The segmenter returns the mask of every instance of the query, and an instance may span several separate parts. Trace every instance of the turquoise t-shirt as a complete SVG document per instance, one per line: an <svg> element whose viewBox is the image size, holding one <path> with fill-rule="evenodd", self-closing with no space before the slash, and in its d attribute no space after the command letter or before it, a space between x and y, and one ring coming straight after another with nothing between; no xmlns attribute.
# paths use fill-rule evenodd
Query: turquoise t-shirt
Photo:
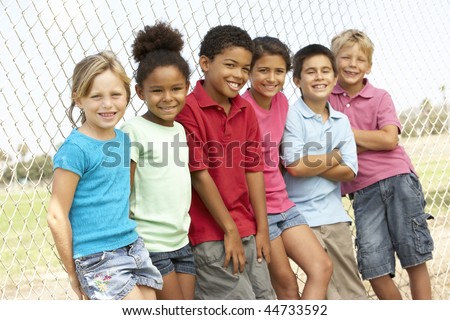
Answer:
<svg viewBox="0 0 450 320"><path fill-rule="evenodd" d="M129 149L130 145L128 137L121 130L115 130L116 135L114 139L103 141L94 139L85 135L74 129L54 156L54 169L59 168L73 172L80 177L69 214L69 219L71 224L73 236L73 259L99 252L117 249L130 244L136 240L138 236L135 230L136 223L129 218L129 202L130 186Z"/></svg>
<svg viewBox="0 0 450 320"><path fill-rule="evenodd" d="M174 127L168 127L156 124L141 117L136 117L125 122L121 129L129 135L131 142L131 159L137 164L134 179L134 184L131 191L130 204L131 217L137 222L137 232L144 240L147 249L151 252L167 252L177 250L189 243L188 234L190 223L189 211L191 200L191 180L188 166L189 160L189 155L185 131L181 124L174 122Z"/></svg>

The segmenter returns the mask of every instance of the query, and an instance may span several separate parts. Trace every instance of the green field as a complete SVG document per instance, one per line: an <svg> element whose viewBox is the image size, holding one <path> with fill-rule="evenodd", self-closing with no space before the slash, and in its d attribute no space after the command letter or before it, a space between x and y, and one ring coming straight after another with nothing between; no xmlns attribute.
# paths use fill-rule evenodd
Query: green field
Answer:
<svg viewBox="0 0 450 320"><path fill-rule="evenodd" d="M432 160L425 163L420 163L416 166L416 170L419 176L426 198L429 210L433 215L442 214L448 214L450 206L450 192L449 188L450 166L447 159L443 159L441 160Z"/></svg>
<svg viewBox="0 0 450 320"><path fill-rule="evenodd" d="M19 283L21 278L31 276L39 270L46 270L59 268L59 262L53 251L53 241L46 220L46 208L51 194L44 188L38 188L38 191L33 189L26 188L21 192L10 193L1 188L0 197L0 232L1 236L0 259L0 283Z"/></svg>
<svg viewBox="0 0 450 320"><path fill-rule="evenodd" d="M426 198L429 210L435 217L439 215L447 216L450 210L450 185L449 181L450 173L450 134L435 135L416 137L409 139L402 138L401 145L404 145L406 151L411 158L413 164L419 176Z"/></svg>

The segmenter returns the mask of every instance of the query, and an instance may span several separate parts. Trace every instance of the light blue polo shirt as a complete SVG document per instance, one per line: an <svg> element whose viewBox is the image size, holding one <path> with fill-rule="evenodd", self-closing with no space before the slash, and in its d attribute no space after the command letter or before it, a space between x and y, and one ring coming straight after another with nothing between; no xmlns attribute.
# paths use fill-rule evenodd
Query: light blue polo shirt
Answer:
<svg viewBox="0 0 450 320"><path fill-rule="evenodd" d="M358 169L357 164L357 158L356 145L349 121L346 115L335 110L328 104L330 115L326 122L322 124L322 117L311 110L300 97L289 109L283 139L281 154L281 159L284 166L291 164L306 155L318 155L331 152L335 148L339 148L344 163L356 174ZM349 221L351 220L342 205L340 183L317 176L311 177L294 177L285 171L284 177L289 197L305 217L311 227Z"/></svg>

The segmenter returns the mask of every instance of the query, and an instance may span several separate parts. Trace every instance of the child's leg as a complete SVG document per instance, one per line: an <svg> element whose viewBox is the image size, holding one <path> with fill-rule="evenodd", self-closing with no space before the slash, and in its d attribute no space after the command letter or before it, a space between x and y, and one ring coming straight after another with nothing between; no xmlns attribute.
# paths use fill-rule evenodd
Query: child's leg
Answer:
<svg viewBox="0 0 450 320"><path fill-rule="evenodd" d="M193 300L194 296L195 276L188 274L171 272L163 277L163 289L155 293L158 300Z"/></svg>
<svg viewBox="0 0 450 320"><path fill-rule="evenodd" d="M373 289L379 300L402 300L402 297L397 287L392 279L390 275L385 275L380 277L369 280Z"/></svg>
<svg viewBox="0 0 450 320"><path fill-rule="evenodd" d="M151 252L150 255L154 265L156 266L162 275L164 284L162 290L156 292L158 300L181 300L188 299L192 300L194 298L195 278L195 261L189 244L179 249L168 252Z"/></svg>
<svg viewBox="0 0 450 320"><path fill-rule="evenodd" d="M321 226L312 228L313 231L330 257L333 264L333 273L327 291L327 298L331 300L358 300L367 299L367 294L359 275L354 254L352 237L348 222L342 222L334 224Z"/></svg>
<svg viewBox="0 0 450 320"><path fill-rule="evenodd" d="M125 300L156 300L156 294L154 289L150 287L144 286L136 286L122 299Z"/></svg>
<svg viewBox="0 0 450 320"><path fill-rule="evenodd" d="M281 236L280 236L270 241L271 249L271 261L268 265L272 285L279 300L293 300L300 299L299 290L296 277L292 270Z"/></svg>
<svg viewBox="0 0 450 320"><path fill-rule="evenodd" d="M432 300L431 285L426 263L421 264L413 267L405 268L409 275L411 295L414 300ZM382 277L371 279L370 282L375 293L380 300L401 300L402 297L392 278L388 275Z"/></svg>
<svg viewBox="0 0 450 320"><path fill-rule="evenodd" d="M180 284L184 299L187 300L193 300L194 298L195 284L196 278L194 275L183 273L177 273L178 279L178 280Z"/></svg>
<svg viewBox="0 0 450 320"><path fill-rule="evenodd" d="M416 266L405 268L408 273L410 282L410 287L412 298L415 300L432 300L431 284L429 275L426 263L423 263Z"/></svg>
<svg viewBox="0 0 450 320"><path fill-rule="evenodd" d="M158 300L183 300L184 298L181 285L180 284L177 275L175 271L173 271L163 276L163 289L157 292L156 295Z"/></svg>
<svg viewBox="0 0 450 320"><path fill-rule="evenodd" d="M158 291L150 287L146 286L138 286L145 300L156 300L157 298L156 293Z"/></svg>
<svg viewBox="0 0 450 320"><path fill-rule="evenodd" d="M431 286L428 271L426 265L426 261L432 259L433 244L433 240L430 233L427 221L433 217L425 212L425 200L419 180L415 174L411 173L401 175L387 179L385 183L392 192L387 200L389 226L396 252L402 266L408 273L410 280L411 295L413 299L431 299Z"/></svg>
<svg viewBox="0 0 450 320"><path fill-rule="evenodd" d="M326 298L327 289L333 270L331 261L312 231L307 225L301 225L285 230L282 234L282 238L287 255L306 273L307 277L301 299L312 299L317 300Z"/></svg>
<svg viewBox="0 0 450 320"><path fill-rule="evenodd" d="M401 295L392 278L395 274L395 256L393 243L387 215L388 208L385 202L387 191L384 185L386 181L380 181L363 189L356 191L354 195L353 206L355 216L357 253L358 267L363 279L369 280L374 291L379 300L383 300L387 299L392 300L401 299Z"/></svg>

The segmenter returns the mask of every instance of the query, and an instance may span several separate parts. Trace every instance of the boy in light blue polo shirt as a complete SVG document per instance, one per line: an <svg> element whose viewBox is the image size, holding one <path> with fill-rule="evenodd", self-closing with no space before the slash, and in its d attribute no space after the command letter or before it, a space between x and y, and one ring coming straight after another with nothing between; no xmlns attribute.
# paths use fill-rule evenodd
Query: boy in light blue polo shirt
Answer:
<svg viewBox="0 0 450 320"><path fill-rule="evenodd" d="M321 45L314 44L304 47L295 54L293 64L293 76L296 86L301 90L302 96L296 103L289 108L282 146L282 161L287 171L284 176L289 196L304 216L333 262L333 273L327 292L327 299L367 299L366 292L359 276L353 249L351 232L349 227L351 220L341 202L340 182L353 180L357 172L357 157L355 141L348 118L343 114L334 110L327 102L337 80L336 66L333 54L329 49Z"/></svg>

